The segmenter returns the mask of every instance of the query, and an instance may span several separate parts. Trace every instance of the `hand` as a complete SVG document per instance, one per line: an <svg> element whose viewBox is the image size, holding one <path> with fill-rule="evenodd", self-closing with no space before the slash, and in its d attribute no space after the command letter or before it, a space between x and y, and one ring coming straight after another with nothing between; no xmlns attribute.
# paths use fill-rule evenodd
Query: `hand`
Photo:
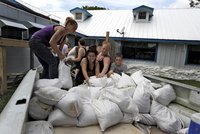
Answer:
<svg viewBox="0 0 200 134"><path fill-rule="evenodd" d="M59 59L62 60L63 60L67 57L66 56L62 54L63 55L59 55Z"/></svg>
<svg viewBox="0 0 200 134"><path fill-rule="evenodd" d="M100 78L104 76L105 75L102 75L101 73L97 75L97 78Z"/></svg>
<svg viewBox="0 0 200 134"><path fill-rule="evenodd" d="M65 63L66 64L72 65L73 63L72 59L68 57L66 57L63 59Z"/></svg>

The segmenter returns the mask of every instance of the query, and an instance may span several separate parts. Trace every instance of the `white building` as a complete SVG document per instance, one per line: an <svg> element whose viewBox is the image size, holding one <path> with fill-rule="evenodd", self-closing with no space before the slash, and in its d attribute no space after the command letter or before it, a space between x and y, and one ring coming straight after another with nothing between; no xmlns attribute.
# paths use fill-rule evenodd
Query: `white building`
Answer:
<svg viewBox="0 0 200 134"><path fill-rule="evenodd" d="M68 16L74 17L77 21L79 26L78 25L77 35L81 37L86 37L89 44L99 44L105 37L107 31L111 32L110 33L110 37L112 41L112 46L114 46L114 52L121 52L126 60L131 62L131 64L138 63L162 66L171 66L176 68L187 69L200 69L200 37L199 33L200 29L200 8L170 9L155 9L142 5L142 6L135 8L132 10L86 10L79 8L75 8L67 12L60 12L54 13L64 19Z"/></svg>

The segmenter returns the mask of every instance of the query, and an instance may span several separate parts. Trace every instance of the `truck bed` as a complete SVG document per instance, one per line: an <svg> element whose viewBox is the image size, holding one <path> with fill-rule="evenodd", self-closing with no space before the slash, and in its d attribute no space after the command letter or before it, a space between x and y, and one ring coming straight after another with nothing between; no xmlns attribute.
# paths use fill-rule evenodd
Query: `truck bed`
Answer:
<svg viewBox="0 0 200 134"><path fill-rule="evenodd" d="M31 96L32 96L33 88L37 72L37 70L30 70L26 75L18 87L6 106L0 115L0 126L1 134L24 134L25 124L25 123L29 121L28 114L28 107ZM199 99L192 99L195 98L199 98L200 96L199 91L200 93L200 88L195 88L197 87L190 86L176 82L153 76L145 76L153 82L165 82L171 84L174 88L177 96L176 101L172 102L183 107L185 108L181 110L179 110L180 114L182 114L190 120L190 119L192 112L189 112L189 110L195 112L200 112L200 105ZM99 126L90 126L86 127L55 127L56 134L103 134L100 130ZM104 133L105 134L138 134L142 133L142 132L131 124L118 124L107 129ZM166 134L157 128L155 126L151 126L151 134Z"/></svg>
<svg viewBox="0 0 200 134"><path fill-rule="evenodd" d="M55 127L55 130L56 134L124 134L122 133L127 134L143 134L139 129L134 126L130 124L120 124L113 126L109 128L104 132L101 132L100 127L98 126L79 127ZM166 134L154 126L152 127L151 128L151 134Z"/></svg>

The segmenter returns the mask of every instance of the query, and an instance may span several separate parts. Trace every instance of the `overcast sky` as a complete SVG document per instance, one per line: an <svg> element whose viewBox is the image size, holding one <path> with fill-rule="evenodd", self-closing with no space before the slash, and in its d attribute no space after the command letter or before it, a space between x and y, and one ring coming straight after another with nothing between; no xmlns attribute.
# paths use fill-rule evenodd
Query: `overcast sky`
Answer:
<svg viewBox="0 0 200 134"><path fill-rule="evenodd" d="M149 6L155 8L188 8L189 6L189 0L21 0L33 6L48 12L51 11L49 12L67 11L76 7L81 7L86 5L91 6L95 6L104 7L108 9L132 9L141 5L144 5Z"/></svg>

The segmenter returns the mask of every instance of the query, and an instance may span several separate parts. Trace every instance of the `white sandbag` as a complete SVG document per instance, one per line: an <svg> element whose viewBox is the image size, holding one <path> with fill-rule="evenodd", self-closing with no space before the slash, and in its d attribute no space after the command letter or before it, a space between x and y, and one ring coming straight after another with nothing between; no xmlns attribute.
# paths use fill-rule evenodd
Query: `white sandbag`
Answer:
<svg viewBox="0 0 200 134"><path fill-rule="evenodd" d="M31 99L29 103L29 107L28 110L30 117L33 117L31 118L38 120L42 120L43 118L43 120L47 118L49 114L52 110L52 106L45 104L39 101L39 100L36 96L32 98Z"/></svg>
<svg viewBox="0 0 200 134"><path fill-rule="evenodd" d="M89 87L86 85L80 85L78 86L77 86L70 88L71 89L67 92L71 93L75 93L77 96L79 100L79 102L83 103L86 102L87 104L88 100L90 102L91 101L91 97Z"/></svg>
<svg viewBox="0 0 200 134"><path fill-rule="evenodd" d="M150 109L150 98L149 85L150 84L146 83L146 81L141 81L143 82L140 82L136 88L136 89L133 95L133 100L136 104L138 107L140 113L149 113Z"/></svg>
<svg viewBox="0 0 200 134"><path fill-rule="evenodd" d="M134 103L133 99L129 96L124 95L123 92L122 92L119 90L115 88L105 88L101 93L100 98L103 99L107 99L115 103L119 106L120 110L126 113L134 114L136 116L139 112L137 105Z"/></svg>
<svg viewBox="0 0 200 134"><path fill-rule="evenodd" d="M138 114L140 115L136 116L135 120L140 123L142 123L146 125L156 125L156 122L153 117L149 114Z"/></svg>
<svg viewBox="0 0 200 134"><path fill-rule="evenodd" d="M102 88L103 87L89 87L90 95L91 95L91 99L98 99L100 96L100 92Z"/></svg>
<svg viewBox="0 0 200 134"><path fill-rule="evenodd" d="M70 57L73 59L75 58L77 54L76 50L77 46L74 46L68 53L67 58Z"/></svg>
<svg viewBox="0 0 200 134"><path fill-rule="evenodd" d="M107 77L104 77L98 78L95 76L91 76L89 80L89 85L92 87L105 87L107 83Z"/></svg>
<svg viewBox="0 0 200 134"><path fill-rule="evenodd" d="M122 73L122 75L119 80L117 84L117 88L121 88L132 87L136 87L136 85L132 78L126 74L124 73Z"/></svg>
<svg viewBox="0 0 200 134"><path fill-rule="evenodd" d="M35 90L46 87L54 87L61 88L62 86L62 84L58 78L54 78L56 79L40 79L36 81L34 86Z"/></svg>
<svg viewBox="0 0 200 134"><path fill-rule="evenodd" d="M151 109L150 113L153 118L155 119L158 127L165 132L171 134L175 134L181 129L185 126L184 125L180 118L175 114L177 113L175 113L165 106L155 101L152 101Z"/></svg>
<svg viewBox="0 0 200 134"><path fill-rule="evenodd" d="M115 83L116 84L120 81L118 80L122 77L118 74L116 73L114 73L110 75L110 77Z"/></svg>
<svg viewBox="0 0 200 134"><path fill-rule="evenodd" d="M79 99L79 97L76 93L70 92L68 92L56 105L56 107L63 111L66 114L72 117L78 117L80 115L81 111L81 103Z"/></svg>
<svg viewBox="0 0 200 134"><path fill-rule="evenodd" d="M48 118L48 121L54 126L76 126L78 122L78 119L76 117L72 117L67 115L59 109L55 109L55 110L51 112Z"/></svg>
<svg viewBox="0 0 200 134"><path fill-rule="evenodd" d="M133 122L135 118L134 114L126 113L123 112L123 117L121 121L119 122L121 123L125 123L129 124L133 123Z"/></svg>
<svg viewBox="0 0 200 134"><path fill-rule="evenodd" d="M66 65L63 60L60 60L59 67L59 79L62 84L62 88L67 88L68 89L72 87L73 85L71 74L71 65Z"/></svg>
<svg viewBox="0 0 200 134"><path fill-rule="evenodd" d="M124 88L119 88L120 91L123 92L124 95L126 96L130 96L132 98L135 91L136 87L128 87Z"/></svg>
<svg viewBox="0 0 200 134"><path fill-rule="evenodd" d="M93 106L98 121L101 129L101 131L105 131L107 128L111 126L119 123L123 117L123 115L118 106L114 103L107 100L93 100L92 106Z"/></svg>
<svg viewBox="0 0 200 134"><path fill-rule="evenodd" d="M175 100L176 96L176 94L173 88L170 84L166 84L168 85L165 85L161 88L158 89L153 92L153 99L163 105L167 106L171 101Z"/></svg>
<svg viewBox="0 0 200 134"><path fill-rule="evenodd" d="M54 105L67 94L67 91L63 90L59 88L53 87L44 87L46 88L41 88L38 90L37 90L34 92L35 94L41 102L42 102L49 105Z"/></svg>
<svg viewBox="0 0 200 134"><path fill-rule="evenodd" d="M163 86L161 84L157 83L152 83L151 81L151 86L155 89L161 88Z"/></svg>
<svg viewBox="0 0 200 134"><path fill-rule="evenodd" d="M188 132L189 128L186 128L179 130L177 134L188 134Z"/></svg>
<svg viewBox="0 0 200 134"><path fill-rule="evenodd" d="M91 103L87 103L89 104L83 104L82 109L82 111L79 117L78 118L78 122L77 126L84 127L84 126L88 126L98 124L98 122L96 116L96 115L92 106Z"/></svg>
<svg viewBox="0 0 200 134"><path fill-rule="evenodd" d="M141 70L140 70L138 71L137 71L131 74L131 77L137 85L145 79L146 80L151 81L147 79L143 76L143 74Z"/></svg>
<svg viewBox="0 0 200 134"><path fill-rule="evenodd" d="M26 122L25 125L25 134L55 134L55 131L51 123L47 121L33 121L29 122Z"/></svg>
<svg viewBox="0 0 200 134"><path fill-rule="evenodd" d="M106 81L107 79L106 83L106 87L115 86L115 81L111 78L107 78Z"/></svg>

